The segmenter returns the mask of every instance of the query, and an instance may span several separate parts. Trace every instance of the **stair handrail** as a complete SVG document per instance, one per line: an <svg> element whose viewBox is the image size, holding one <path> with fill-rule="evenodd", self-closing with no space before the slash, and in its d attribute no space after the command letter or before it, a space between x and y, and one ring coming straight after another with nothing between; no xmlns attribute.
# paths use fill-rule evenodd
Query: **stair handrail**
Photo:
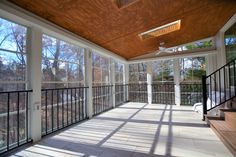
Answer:
<svg viewBox="0 0 236 157"><path fill-rule="evenodd" d="M225 80L231 76L230 66L233 64L233 68L234 72L233 71L234 83L234 87L236 87L236 71L235 68L236 58L233 59L207 76L205 75L202 76L202 90L203 108L203 120L205 120L205 116L207 113L209 111L232 99L236 96L236 88L234 90L234 95L231 95L231 83L229 79L228 81L229 85L230 89L229 88L230 93L230 97L228 98L227 99L226 88L226 84L227 82ZM214 89L215 95L215 105L216 106L212 107L212 99L211 102L211 107L209 110L207 107L207 98L208 100L207 91L207 80L209 77L210 84L209 88L210 92L208 93L211 95L211 99L212 97L211 80L213 79L214 86L215 90ZM219 78L219 87L220 91L219 93L220 97L220 101L219 104L216 104L216 97L217 93L216 90L217 84L217 80L216 78L218 74ZM223 80L224 92L224 101L221 101L221 83ZM221 73L222 69L223 71L224 78L222 80ZM229 70L226 74L227 66ZM226 77L227 74L227 78ZM214 79L213 77L214 75Z"/></svg>

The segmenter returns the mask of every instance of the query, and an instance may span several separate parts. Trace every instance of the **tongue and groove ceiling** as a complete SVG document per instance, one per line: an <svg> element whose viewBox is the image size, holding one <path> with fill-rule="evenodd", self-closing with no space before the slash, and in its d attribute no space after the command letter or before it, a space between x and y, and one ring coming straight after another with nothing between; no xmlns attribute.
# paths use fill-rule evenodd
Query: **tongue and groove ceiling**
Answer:
<svg viewBox="0 0 236 157"><path fill-rule="evenodd" d="M45 19L66 29L91 41L127 59L128 59L150 53L158 49L161 42L165 43L166 48L187 43L209 37L214 36L236 11L236 0L8 0L11 2ZM181 20L181 26L180 30L168 34L153 38L149 38L144 40L139 37L140 33L147 31L153 28L167 24L177 20Z"/></svg>

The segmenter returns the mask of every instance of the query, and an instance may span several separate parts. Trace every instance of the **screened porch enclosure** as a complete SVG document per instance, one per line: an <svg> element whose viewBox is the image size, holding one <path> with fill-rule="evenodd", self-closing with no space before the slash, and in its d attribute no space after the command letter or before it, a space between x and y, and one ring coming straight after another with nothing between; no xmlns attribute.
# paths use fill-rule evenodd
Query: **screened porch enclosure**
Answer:
<svg viewBox="0 0 236 157"><path fill-rule="evenodd" d="M127 64L121 61L102 55L98 52L89 50L77 45L46 34L41 34L38 38L42 40L40 49L42 53L35 55L30 55L29 42L26 42L30 35L28 28L2 18L0 19L3 38L2 37L0 56L2 58L1 62L0 73L6 75L1 75L0 89L1 103L1 112L0 119L1 123L0 142L0 149L2 153L15 148L32 141L32 135L30 132L33 121L30 117L35 107L40 109L40 128L39 126L41 136L45 136L92 117L119 106L127 102L135 102L171 105L186 105L191 106L201 101L201 84L199 83L201 75L205 73L205 57L183 58L171 60L157 61L145 63ZM41 103L33 107L30 105L36 92ZM37 88L32 85L34 77L37 77ZM180 102L176 102L176 97L180 97ZM32 62L36 59L36 64ZM174 70L174 63L176 66Z"/></svg>

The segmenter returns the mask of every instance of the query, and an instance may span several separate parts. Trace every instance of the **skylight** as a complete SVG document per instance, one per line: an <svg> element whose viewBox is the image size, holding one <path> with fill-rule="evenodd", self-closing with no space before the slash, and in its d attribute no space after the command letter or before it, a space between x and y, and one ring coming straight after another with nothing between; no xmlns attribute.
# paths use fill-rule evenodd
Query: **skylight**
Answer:
<svg viewBox="0 0 236 157"><path fill-rule="evenodd" d="M155 37L161 36L175 31L179 30L181 25L181 20L177 20L177 21L172 22L165 25L163 25L159 27L149 30L140 34L139 35L141 39L145 39Z"/></svg>

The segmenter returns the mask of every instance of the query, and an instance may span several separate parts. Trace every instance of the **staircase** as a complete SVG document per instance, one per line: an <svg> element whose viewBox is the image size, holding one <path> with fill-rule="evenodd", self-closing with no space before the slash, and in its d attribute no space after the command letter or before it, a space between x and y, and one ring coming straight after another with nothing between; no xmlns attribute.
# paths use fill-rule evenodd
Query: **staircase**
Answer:
<svg viewBox="0 0 236 157"><path fill-rule="evenodd" d="M214 72L207 76L202 76L203 94L203 119L206 120L213 130L219 137L232 153L236 157L236 58L220 68ZM212 115L212 111L214 111L213 113Z"/></svg>

